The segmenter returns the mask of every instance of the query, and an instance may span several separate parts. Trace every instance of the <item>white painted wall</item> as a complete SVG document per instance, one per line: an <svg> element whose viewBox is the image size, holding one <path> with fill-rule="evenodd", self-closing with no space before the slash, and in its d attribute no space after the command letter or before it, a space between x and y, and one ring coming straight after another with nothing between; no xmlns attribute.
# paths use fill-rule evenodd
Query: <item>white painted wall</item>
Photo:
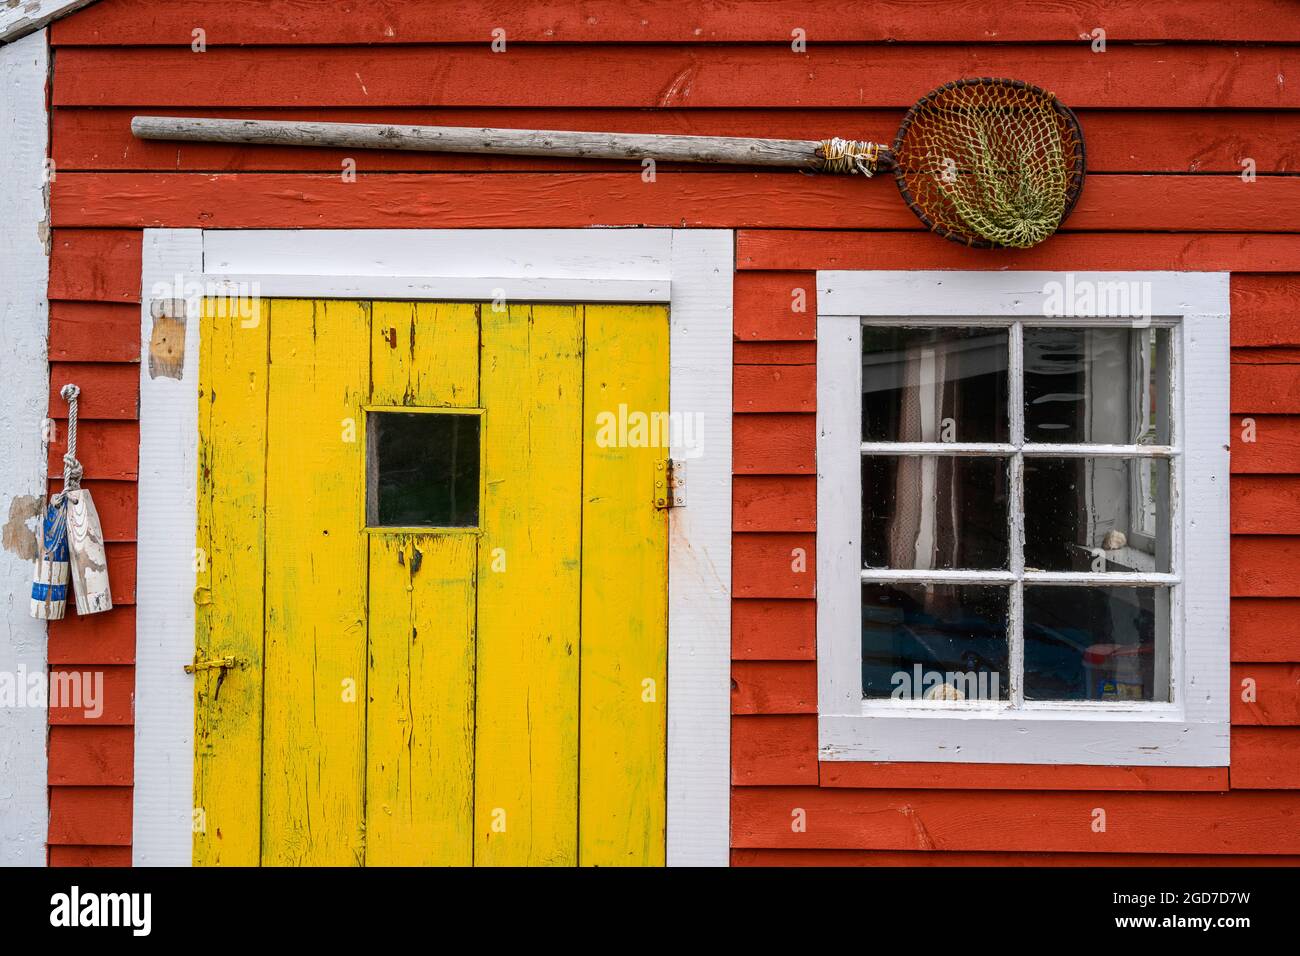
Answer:
<svg viewBox="0 0 1300 956"><path fill-rule="evenodd" d="M0 564L0 680L13 679L20 673L45 675L46 633L44 622L32 619L29 612L36 505L44 491L46 467L41 425L47 413L48 386L46 293L48 272L44 183L48 133L44 98L49 53L44 30L0 47L0 189L0 439L0 522L6 526ZM0 865L44 865L47 829L46 762L47 713L44 707L0 706Z"/></svg>

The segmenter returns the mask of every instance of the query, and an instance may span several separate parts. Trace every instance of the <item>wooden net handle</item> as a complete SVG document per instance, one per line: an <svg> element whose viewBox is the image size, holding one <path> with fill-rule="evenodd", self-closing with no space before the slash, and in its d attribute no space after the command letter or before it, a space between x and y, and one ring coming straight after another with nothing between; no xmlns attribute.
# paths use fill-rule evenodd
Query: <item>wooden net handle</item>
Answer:
<svg viewBox="0 0 1300 956"><path fill-rule="evenodd" d="M294 146L567 157L593 159L727 164L825 170L824 141L676 135L477 128L138 116L132 120L132 132L140 139ZM892 169L892 154L885 147L878 147L876 171Z"/></svg>

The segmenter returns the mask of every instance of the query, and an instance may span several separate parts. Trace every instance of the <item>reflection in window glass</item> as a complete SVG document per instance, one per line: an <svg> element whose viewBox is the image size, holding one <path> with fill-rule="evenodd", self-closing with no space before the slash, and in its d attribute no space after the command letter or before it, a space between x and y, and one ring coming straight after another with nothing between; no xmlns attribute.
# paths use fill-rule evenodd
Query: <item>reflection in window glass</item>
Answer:
<svg viewBox="0 0 1300 956"><path fill-rule="evenodd" d="M864 583L862 587L862 672L864 697L915 700L1007 700L1009 693L1007 635L1008 588L997 586L975 585L934 585L903 583Z"/></svg>
<svg viewBox="0 0 1300 956"><path fill-rule="evenodd" d="M1025 566L1030 570L1096 572L1166 572L1170 571L1169 460L1083 457L1069 458L1031 456L1024 462Z"/></svg>
<svg viewBox="0 0 1300 956"><path fill-rule="evenodd" d="M1169 329L1099 328L1024 328L1024 384L1025 440L1032 443L1169 444L1170 438L1168 409Z"/></svg>
<svg viewBox="0 0 1300 956"><path fill-rule="evenodd" d="M908 328L869 326L863 327L863 397L862 436L864 441L947 442L1007 442L1008 333L1005 329L955 328Z"/></svg>
<svg viewBox="0 0 1300 956"><path fill-rule="evenodd" d="M974 569L999 570L1007 568L1009 531L1007 505L1008 461L1004 458L952 456L864 456L862 464L863 561L867 567L929 570L948 569Z"/></svg>
<svg viewBox="0 0 1300 956"><path fill-rule="evenodd" d="M367 506L367 523L372 527L476 527L479 521L479 415L463 414L371 412L367 420Z"/></svg>
<svg viewBox="0 0 1300 956"><path fill-rule="evenodd" d="M1158 645L1157 636L1169 634L1169 591L1162 587L1092 587L1027 585L1024 590L1024 691L1026 699L1098 701L1167 701L1169 697L1168 648Z"/></svg>

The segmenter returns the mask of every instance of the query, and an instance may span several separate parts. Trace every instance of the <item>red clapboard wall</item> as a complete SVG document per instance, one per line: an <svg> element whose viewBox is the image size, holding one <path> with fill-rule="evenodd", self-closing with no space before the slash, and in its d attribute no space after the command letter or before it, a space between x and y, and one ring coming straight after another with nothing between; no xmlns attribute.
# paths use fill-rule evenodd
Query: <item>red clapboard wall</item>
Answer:
<svg viewBox="0 0 1300 956"><path fill-rule="evenodd" d="M100 719L51 713L49 858L54 865L130 863L141 228L709 226L735 229L732 860L738 864L938 865L1300 863L1300 452L1300 84L1300 4L1279 0L1084 0L1071 4L1002 0L762 0L681 4L670 0L399 0L362 4L341 0L103 0L53 26L51 374L54 389L73 376L84 386L81 456L105 524L117 608L108 615L51 626L51 668L104 669L108 699ZM816 750L815 573L791 574L791 548L815 554L815 269L1224 269L1232 272L1232 680L1255 679L1258 703L1234 703L1230 769L818 763ZM1080 112L1092 177L1065 232L1030 252L971 252L921 232L889 183L665 164L650 184L635 163L365 152L354 184L340 177L345 151L136 142L129 117L144 113L822 138L833 135L890 140L906 105L942 81L969 75L1010 75L1051 88ZM1091 808L1107 808L1108 833L1091 832ZM807 832L790 832L791 808L807 810ZM1241 442L1241 418L1254 418L1257 441ZM495 28L505 30L506 52L490 49ZM1093 50L1095 29L1105 30L1105 52Z"/></svg>

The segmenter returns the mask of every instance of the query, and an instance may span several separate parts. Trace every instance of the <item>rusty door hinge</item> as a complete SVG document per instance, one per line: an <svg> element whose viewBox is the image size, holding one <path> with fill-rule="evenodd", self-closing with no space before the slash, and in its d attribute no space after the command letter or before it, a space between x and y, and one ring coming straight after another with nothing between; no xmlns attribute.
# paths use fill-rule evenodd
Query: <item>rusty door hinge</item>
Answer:
<svg viewBox="0 0 1300 956"><path fill-rule="evenodd" d="M656 509L663 510L686 506L686 466L684 461L675 459L667 459L656 462L656 470L654 499Z"/></svg>
<svg viewBox="0 0 1300 956"><path fill-rule="evenodd" d="M235 667L237 662L234 656L225 656L227 657L216 658L205 660L196 660L191 664L184 665L185 672L191 674L204 670L217 669L230 669Z"/></svg>

